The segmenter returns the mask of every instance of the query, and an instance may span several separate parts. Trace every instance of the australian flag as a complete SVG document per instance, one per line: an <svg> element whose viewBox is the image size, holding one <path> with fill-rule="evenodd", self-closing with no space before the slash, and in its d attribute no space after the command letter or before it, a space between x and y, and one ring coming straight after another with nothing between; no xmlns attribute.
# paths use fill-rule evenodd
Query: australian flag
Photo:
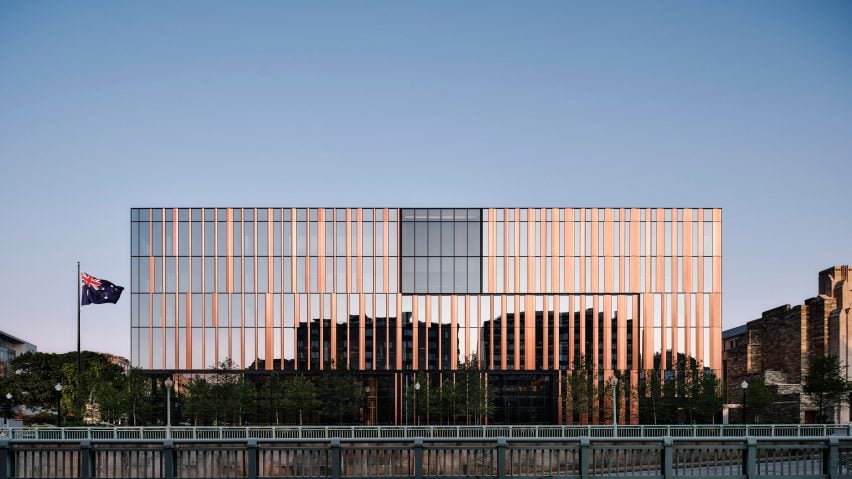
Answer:
<svg viewBox="0 0 852 479"><path fill-rule="evenodd" d="M116 304L124 288L102 279L99 279L85 273L81 273L82 288L81 299L81 305L111 303Z"/></svg>

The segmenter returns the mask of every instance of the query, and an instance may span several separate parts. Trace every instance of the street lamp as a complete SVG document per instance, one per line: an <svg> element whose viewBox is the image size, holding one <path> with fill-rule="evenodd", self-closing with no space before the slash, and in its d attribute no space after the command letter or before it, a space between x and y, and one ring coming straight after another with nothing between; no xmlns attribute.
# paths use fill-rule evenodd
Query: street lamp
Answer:
<svg viewBox="0 0 852 479"><path fill-rule="evenodd" d="M61 403L62 391L63 387L61 383L57 383L54 387L57 393L58 398L57 401L57 421L58 427L62 427Z"/></svg>
<svg viewBox="0 0 852 479"><path fill-rule="evenodd" d="M417 399L417 394L420 388L420 383L416 382L414 386L415 391L414 396L414 405L415 421L415 425L419 425L419 419Z"/></svg>
<svg viewBox="0 0 852 479"><path fill-rule="evenodd" d="M9 422L11 414L12 406L12 402L13 396L9 391L5 396L7 400L7 407L5 419L6 419L6 424L8 428L9 426Z"/></svg>
<svg viewBox="0 0 852 479"><path fill-rule="evenodd" d="M170 376L165 380L164 384L166 388L167 392L167 438L171 438L170 426L171 428L171 391L174 384Z"/></svg>
<svg viewBox="0 0 852 479"><path fill-rule="evenodd" d="M748 386L748 385L747 381L743 380L741 384L742 394L742 401L743 419L743 423L746 424L747 423L746 416L746 394Z"/></svg>
<svg viewBox="0 0 852 479"><path fill-rule="evenodd" d="M617 390L618 378L614 376L610 379L610 383L612 387L613 397L613 417L614 435L618 436L617 435L617 418L618 414L617 405Z"/></svg>

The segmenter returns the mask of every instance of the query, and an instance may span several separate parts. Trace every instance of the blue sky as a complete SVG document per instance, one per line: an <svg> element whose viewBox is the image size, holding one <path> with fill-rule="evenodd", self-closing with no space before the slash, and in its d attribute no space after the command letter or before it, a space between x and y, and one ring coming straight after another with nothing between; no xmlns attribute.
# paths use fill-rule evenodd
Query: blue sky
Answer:
<svg viewBox="0 0 852 479"><path fill-rule="evenodd" d="M129 287L129 208L143 206L717 206L723 208L724 327L737 326L780 304L797 303L816 294L816 273L826 266L852 263L852 4L843 1L659 2L51 2L7 1L0 3L0 246L1 329L37 344L42 351L67 351L76 348L76 261L89 273ZM117 304L84 308L83 348L129 355L129 300Z"/></svg>

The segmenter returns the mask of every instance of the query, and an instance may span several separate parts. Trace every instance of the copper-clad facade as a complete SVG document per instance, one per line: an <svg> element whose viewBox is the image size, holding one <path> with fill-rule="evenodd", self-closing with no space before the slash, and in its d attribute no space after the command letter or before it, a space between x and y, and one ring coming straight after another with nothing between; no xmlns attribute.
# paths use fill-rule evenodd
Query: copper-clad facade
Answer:
<svg viewBox="0 0 852 479"><path fill-rule="evenodd" d="M721 208L486 208L418 209L396 208L140 208L131 210L132 365L150 370L198 372L228 360L246 369L317 372L342 363L375 385L369 397L380 403L374 422L402 423L400 389L415 371L449 373L474 356L505 392L497 421L560 422L558 383L579 357L587 358L605 380L617 369L636 381L641 370L668 370L677 355L691 356L717 373L721 368L722 239ZM534 391L522 385L532 382L543 389Z"/></svg>

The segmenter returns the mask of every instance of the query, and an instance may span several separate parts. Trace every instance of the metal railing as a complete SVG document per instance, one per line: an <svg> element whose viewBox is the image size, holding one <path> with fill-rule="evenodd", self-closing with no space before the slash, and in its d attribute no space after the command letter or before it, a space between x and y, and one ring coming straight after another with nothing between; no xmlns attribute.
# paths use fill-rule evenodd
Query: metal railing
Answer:
<svg viewBox="0 0 852 479"><path fill-rule="evenodd" d="M53 428L14 428L0 431L0 438L5 437L12 439L81 440L122 439L144 440L149 439L214 439L219 440L242 439L395 439L418 438L436 439L499 438L599 438L724 437L789 437L852 436L852 425L818 425L621 425L614 427L610 425L520 426L483 425L471 426L290 426L199 427L176 426L170 427L79 427Z"/></svg>
<svg viewBox="0 0 852 479"><path fill-rule="evenodd" d="M510 478L604 478L608 477L678 479L687 477L744 479L794 477L805 479L852 477L852 438L832 436L828 437L788 438L722 437L637 439L633 438L525 439L388 439L364 441L347 439L313 440L272 439L266 440L109 440L59 441L20 439L0 441L0 478L117 478L242 478L249 479L283 477L314 478L374 478L479 477L499 479Z"/></svg>

